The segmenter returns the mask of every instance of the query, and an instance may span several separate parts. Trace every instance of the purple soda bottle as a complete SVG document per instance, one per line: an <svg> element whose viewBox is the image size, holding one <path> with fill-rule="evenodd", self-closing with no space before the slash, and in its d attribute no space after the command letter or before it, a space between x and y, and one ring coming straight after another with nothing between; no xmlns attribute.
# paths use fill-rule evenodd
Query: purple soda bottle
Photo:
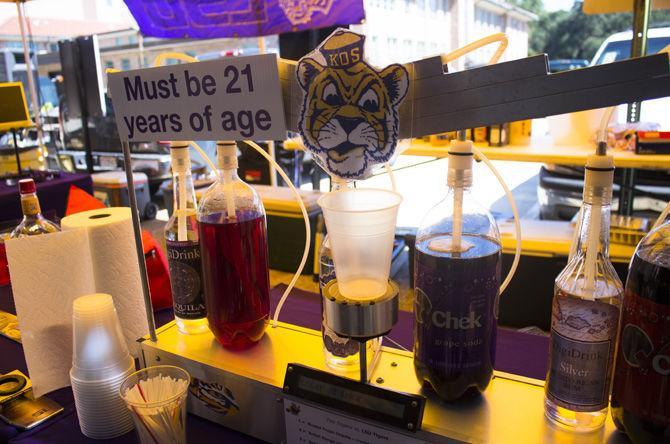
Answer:
<svg viewBox="0 0 670 444"><path fill-rule="evenodd" d="M445 198L429 211L417 231L414 271L415 298L414 365L416 375L420 383L431 388L443 399L452 402L470 393L479 393L487 387L492 377L495 357L498 301L501 267L501 243L497 225L491 214L475 202L470 193L472 152L468 141L458 141L450 147L448 182L448 192Z"/></svg>

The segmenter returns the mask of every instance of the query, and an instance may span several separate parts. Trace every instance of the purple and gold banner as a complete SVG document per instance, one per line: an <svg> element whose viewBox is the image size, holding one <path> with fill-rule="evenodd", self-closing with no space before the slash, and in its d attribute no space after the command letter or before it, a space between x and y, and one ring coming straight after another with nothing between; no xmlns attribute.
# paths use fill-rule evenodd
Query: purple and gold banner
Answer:
<svg viewBox="0 0 670 444"><path fill-rule="evenodd" d="M167 38L192 38L249 37L276 34L341 25L360 23L365 18L363 0L124 0L138 24L142 33L147 36Z"/></svg>

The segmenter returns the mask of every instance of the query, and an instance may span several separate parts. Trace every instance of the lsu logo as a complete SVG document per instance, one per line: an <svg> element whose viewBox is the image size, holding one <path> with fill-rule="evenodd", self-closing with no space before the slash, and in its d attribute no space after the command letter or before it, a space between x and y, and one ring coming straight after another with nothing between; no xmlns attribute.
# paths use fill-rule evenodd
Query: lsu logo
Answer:
<svg viewBox="0 0 670 444"><path fill-rule="evenodd" d="M333 175L347 179L363 179L369 176L373 165L389 161L394 153L398 136L398 120L397 109L408 91L409 77L407 70L397 63L379 71L366 63L363 56L364 36L345 30L339 29L329 36L320 47L300 60L297 69L297 77L303 91L303 102L299 124L299 129L306 147L312 152L320 166Z"/></svg>
<svg viewBox="0 0 670 444"><path fill-rule="evenodd" d="M189 387L189 392L196 398L203 402L208 408L220 414L227 415L234 415L240 410L231 391L227 388L218 383L212 383L201 380L197 378L193 378Z"/></svg>
<svg viewBox="0 0 670 444"><path fill-rule="evenodd" d="M328 14L334 0L279 0L279 5L282 10L292 25L297 26L297 25L306 24L310 22L314 13L320 13L324 15Z"/></svg>

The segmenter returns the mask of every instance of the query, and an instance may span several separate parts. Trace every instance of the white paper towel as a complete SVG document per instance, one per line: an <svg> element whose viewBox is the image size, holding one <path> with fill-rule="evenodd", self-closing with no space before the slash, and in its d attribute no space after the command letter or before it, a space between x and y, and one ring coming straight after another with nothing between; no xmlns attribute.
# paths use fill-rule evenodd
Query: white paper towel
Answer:
<svg viewBox="0 0 670 444"><path fill-rule="evenodd" d="M70 385L69 372L72 362L72 302L75 298L93 292L95 288L88 239L84 230L80 230L6 240L6 247L12 287L24 352L35 395L40 396L53 390Z"/></svg>
<svg viewBox="0 0 670 444"><path fill-rule="evenodd" d="M27 364L35 395L39 396L70 384L69 373L72 362L72 301L80 296L92 293L108 293L113 296L125 337L132 353L136 354L139 350L136 339L147 334L148 330L129 208L107 208L75 214L61 220L63 232L8 240L6 244L12 287Z"/></svg>
<svg viewBox="0 0 670 444"><path fill-rule="evenodd" d="M88 211L65 217L60 221L63 231L82 229L87 230L91 256L91 261L95 284L94 293L106 293L112 295L130 351L136 358L140 348L136 340L148 333L148 328L134 238L130 207L114 207Z"/></svg>

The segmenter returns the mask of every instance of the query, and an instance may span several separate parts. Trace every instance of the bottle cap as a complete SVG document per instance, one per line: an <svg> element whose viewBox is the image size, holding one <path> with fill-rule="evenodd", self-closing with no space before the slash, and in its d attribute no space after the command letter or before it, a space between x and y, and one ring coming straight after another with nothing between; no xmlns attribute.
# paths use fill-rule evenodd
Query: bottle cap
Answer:
<svg viewBox="0 0 670 444"><path fill-rule="evenodd" d="M221 169L237 169L238 165L237 158L237 146L235 141L217 141L217 166Z"/></svg>
<svg viewBox="0 0 670 444"><path fill-rule="evenodd" d="M448 175L447 182L450 186L457 187L464 187L471 186L472 182L472 167L473 157L472 141L468 140L452 140L448 151L449 155L448 162Z"/></svg>
<svg viewBox="0 0 670 444"><path fill-rule="evenodd" d="M36 187L35 183L33 179L21 179L19 182L19 188L20 194L28 194L35 193L36 191Z"/></svg>
<svg viewBox="0 0 670 444"><path fill-rule="evenodd" d="M189 146L188 142L173 141L170 148L172 167L175 172L185 172L189 171L191 166L190 159L190 153Z"/></svg>
<svg viewBox="0 0 670 444"><path fill-rule="evenodd" d="M584 191L583 197L588 203L603 205L611 202L614 173L614 163L612 155L596 155L587 156L585 168Z"/></svg>

